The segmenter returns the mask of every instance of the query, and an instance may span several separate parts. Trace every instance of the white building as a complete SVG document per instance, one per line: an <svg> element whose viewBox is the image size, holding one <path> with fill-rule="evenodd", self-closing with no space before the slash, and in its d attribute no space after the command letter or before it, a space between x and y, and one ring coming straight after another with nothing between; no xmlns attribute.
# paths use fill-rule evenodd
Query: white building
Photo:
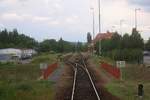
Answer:
<svg viewBox="0 0 150 100"><path fill-rule="evenodd" d="M20 49L8 48L6 49L0 49L0 55L11 55L12 57L16 57L21 58L22 51Z"/></svg>
<svg viewBox="0 0 150 100"><path fill-rule="evenodd" d="M11 55L9 55L3 54L5 55L1 54L0 55L0 62L5 62L12 61L12 59Z"/></svg>
<svg viewBox="0 0 150 100"><path fill-rule="evenodd" d="M34 55L38 53L33 49L20 49L8 48L6 49L0 49L0 61L2 62L6 61L4 62L11 61L18 61L20 59L26 59L30 58Z"/></svg>
<svg viewBox="0 0 150 100"><path fill-rule="evenodd" d="M33 49L22 49L22 57L31 57L36 54L38 53Z"/></svg>

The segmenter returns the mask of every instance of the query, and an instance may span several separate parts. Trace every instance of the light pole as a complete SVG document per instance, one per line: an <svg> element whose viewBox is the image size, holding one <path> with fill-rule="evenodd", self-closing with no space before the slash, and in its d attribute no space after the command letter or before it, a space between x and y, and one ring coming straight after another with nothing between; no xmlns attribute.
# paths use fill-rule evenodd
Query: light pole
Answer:
<svg viewBox="0 0 150 100"><path fill-rule="evenodd" d="M101 33L101 4L100 0L98 0L98 4L99 14L99 33Z"/></svg>
<svg viewBox="0 0 150 100"><path fill-rule="evenodd" d="M93 6L92 8L90 8L92 12L93 22L93 41L95 37L95 18L94 14L95 15Z"/></svg>
<svg viewBox="0 0 150 100"><path fill-rule="evenodd" d="M135 27L137 30L137 11L142 10L140 8L136 8L135 11Z"/></svg>
<svg viewBox="0 0 150 100"><path fill-rule="evenodd" d="M99 34L101 34L101 4L100 0L98 0L98 4L99 14ZM101 56L101 38L99 41L99 53Z"/></svg>

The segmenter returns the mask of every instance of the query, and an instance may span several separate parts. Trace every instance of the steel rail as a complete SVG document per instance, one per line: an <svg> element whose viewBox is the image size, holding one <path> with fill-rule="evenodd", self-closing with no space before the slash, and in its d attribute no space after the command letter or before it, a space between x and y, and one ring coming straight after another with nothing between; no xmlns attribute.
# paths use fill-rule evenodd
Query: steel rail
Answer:
<svg viewBox="0 0 150 100"><path fill-rule="evenodd" d="M72 92L71 100L74 100L74 96L76 83L77 70L77 63L76 65L74 77L73 87Z"/></svg>
<svg viewBox="0 0 150 100"><path fill-rule="evenodd" d="M91 76L84 61L83 59L82 59L84 67L85 67L87 73L89 78L90 78L91 83L96 94L98 100L101 100L97 90L95 86Z"/></svg>
<svg viewBox="0 0 150 100"><path fill-rule="evenodd" d="M95 86L91 76L88 70L84 60L82 54L79 55L81 55L81 59L83 63L83 65L77 63L73 63L75 64L75 68L74 65L72 63L74 62L68 62L73 66L74 70L74 78L72 90L71 100L74 100L75 89L76 87L76 83L78 68L77 70L78 67L76 66L80 66L83 70L85 70L89 78L91 83L96 95L98 100L101 100L97 90Z"/></svg>
<svg viewBox="0 0 150 100"><path fill-rule="evenodd" d="M73 68L75 72L76 67L76 65L75 67L72 63L74 62L68 62L70 61L66 62L71 65Z"/></svg>

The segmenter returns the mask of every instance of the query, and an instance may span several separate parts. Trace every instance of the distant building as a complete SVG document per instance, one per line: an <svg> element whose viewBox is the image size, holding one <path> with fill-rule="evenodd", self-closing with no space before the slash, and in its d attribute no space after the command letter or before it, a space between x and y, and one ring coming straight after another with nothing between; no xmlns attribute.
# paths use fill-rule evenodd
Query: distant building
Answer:
<svg viewBox="0 0 150 100"><path fill-rule="evenodd" d="M33 49L22 49L22 58L29 58L38 53Z"/></svg>
<svg viewBox="0 0 150 100"><path fill-rule="evenodd" d="M4 54L0 54L0 62L8 62L12 60L12 57L9 55Z"/></svg>
<svg viewBox="0 0 150 100"><path fill-rule="evenodd" d="M7 49L0 49L0 55L11 55L12 57L16 57L21 58L22 51L19 49L9 48L5 48Z"/></svg>
<svg viewBox="0 0 150 100"><path fill-rule="evenodd" d="M101 33L97 34L97 35L93 41L94 44L99 41L102 40L107 39L111 39L114 33L115 32L111 32L107 31L106 33Z"/></svg>
<svg viewBox="0 0 150 100"><path fill-rule="evenodd" d="M5 49L0 49L0 62L15 61L17 61L21 59L30 58L34 55L38 53L33 49L19 49L11 48L7 48Z"/></svg>

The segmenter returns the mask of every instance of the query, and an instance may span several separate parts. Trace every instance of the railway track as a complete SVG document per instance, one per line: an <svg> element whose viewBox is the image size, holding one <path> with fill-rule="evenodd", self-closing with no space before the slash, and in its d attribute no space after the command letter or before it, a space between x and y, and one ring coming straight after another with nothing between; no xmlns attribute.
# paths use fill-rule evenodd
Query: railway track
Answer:
<svg viewBox="0 0 150 100"><path fill-rule="evenodd" d="M72 62L68 61L67 63L71 65L73 67L74 71L74 76L72 89L71 100L101 100L100 97L100 96L93 81L88 69L86 64L86 60L81 54L76 58L75 62Z"/></svg>

